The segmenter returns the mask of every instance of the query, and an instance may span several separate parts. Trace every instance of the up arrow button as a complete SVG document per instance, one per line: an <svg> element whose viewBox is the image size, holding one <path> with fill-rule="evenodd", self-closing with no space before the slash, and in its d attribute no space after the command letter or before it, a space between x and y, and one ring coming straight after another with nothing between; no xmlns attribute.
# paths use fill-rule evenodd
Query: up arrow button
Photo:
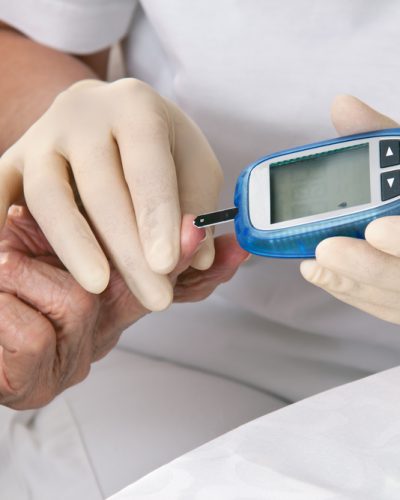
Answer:
<svg viewBox="0 0 400 500"><path fill-rule="evenodd" d="M392 166L400 164L400 142L397 140L381 140L380 143L380 167L383 168Z"/></svg>

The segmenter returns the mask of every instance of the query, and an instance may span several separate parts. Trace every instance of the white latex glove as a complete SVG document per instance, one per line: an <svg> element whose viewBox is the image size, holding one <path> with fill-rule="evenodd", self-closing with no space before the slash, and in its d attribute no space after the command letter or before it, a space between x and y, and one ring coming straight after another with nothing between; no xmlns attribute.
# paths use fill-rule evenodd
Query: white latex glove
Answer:
<svg viewBox="0 0 400 500"><path fill-rule="evenodd" d="M365 236L367 241L343 237L330 238L323 241L317 247L315 260L302 261L301 272L305 279L322 288L340 300L386 321L400 324L400 216L392 216L375 220L367 226ZM352 96L338 96L334 102L332 109L332 120L339 134L344 135L399 126L396 122L376 111Z"/></svg>
<svg viewBox="0 0 400 500"><path fill-rule="evenodd" d="M144 82L129 78L110 83L88 80L79 82L60 94L48 110L0 160L0 227L4 224L8 207L24 195L26 204L58 256L77 281L89 292L100 293L107 287L110 272L107 257L111 259L133 293L144 306L151 310L162 310L172 302L172 286L167 276L175 267L179 259L181 218L184 213L197 214L215 209L222 181L221 169L215 156L199 128L176 106L162 98ZM210 232L190 265L197 269L208 269L215 258L213 239ZM78 191L86 217L79 210L74 195Z"/></svg>

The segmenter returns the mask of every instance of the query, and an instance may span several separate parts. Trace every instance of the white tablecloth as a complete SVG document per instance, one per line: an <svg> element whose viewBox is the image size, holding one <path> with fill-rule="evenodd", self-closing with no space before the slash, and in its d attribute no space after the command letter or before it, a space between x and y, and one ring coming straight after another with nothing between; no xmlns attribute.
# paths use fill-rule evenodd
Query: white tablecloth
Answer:
<svg viewBox="0 0 400 500"><path fill-rule="evenodd" d="M240 427L177 459L141 479L110 498L114 500L293 500L325 500L340 499L363 500L400 500L400 367L398 367L325 392L264 416Z"/></svg>

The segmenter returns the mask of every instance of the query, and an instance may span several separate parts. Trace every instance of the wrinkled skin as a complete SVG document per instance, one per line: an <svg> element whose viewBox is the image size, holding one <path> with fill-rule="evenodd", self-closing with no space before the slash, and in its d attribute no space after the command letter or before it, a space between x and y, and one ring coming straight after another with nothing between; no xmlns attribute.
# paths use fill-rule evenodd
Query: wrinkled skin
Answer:
<svg viewBox="0 0 400 500"><path fill-rule="evenodd" d="M81 381L88 375L91 363L105 356L116 344L123 330L149 312L132 294L118 272L111 266L110 283L104 292L98 295L91 294L81 287L63 267L38 226L26 208L13 206L0 236L0 403L16 409L25 409L43 406L68 387ZM178 265L169 277L174 288L174 302L185 302L201 300L210 294L218 284L229 280L248 254L239 248L232 234L215 239L216 256L214 263L208 270L201 271L188 267L205 234L192 226L192 217L187 215L182 219L181 254Z"/></svg>
<svg viewBox="0 0 400 500"><path fill-rule="evenodd" d="M221 167L207 140L197 125L177 106L163 98L143 82L130 77L110 83L90 79L77 82L59 94L47 110L0 158L0 227L10 206L22 198L66 269L88 292L101 293L108 285L111 263L123 277L129 288L145 307L153 311L165 310L173 301L173 290L167 275L176 268L180 252L181 214L200 214L215 210L223 179ZM214 259L214 240L210 230L190 265L199 270L209 269ZM78 209L77 194L84 209L85 215Z"/></svg>

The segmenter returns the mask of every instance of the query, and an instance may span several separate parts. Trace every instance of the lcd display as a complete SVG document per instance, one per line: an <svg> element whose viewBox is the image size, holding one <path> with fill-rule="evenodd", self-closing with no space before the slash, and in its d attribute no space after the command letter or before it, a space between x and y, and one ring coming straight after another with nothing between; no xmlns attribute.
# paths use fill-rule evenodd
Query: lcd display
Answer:
<svg viewBox="0 0 400 500"><path fill-rule="evenodd" d="M338 210L371 202L369 158L369 143L352 146L270 164L270 181L271 223L275 223Z"/></svg>

